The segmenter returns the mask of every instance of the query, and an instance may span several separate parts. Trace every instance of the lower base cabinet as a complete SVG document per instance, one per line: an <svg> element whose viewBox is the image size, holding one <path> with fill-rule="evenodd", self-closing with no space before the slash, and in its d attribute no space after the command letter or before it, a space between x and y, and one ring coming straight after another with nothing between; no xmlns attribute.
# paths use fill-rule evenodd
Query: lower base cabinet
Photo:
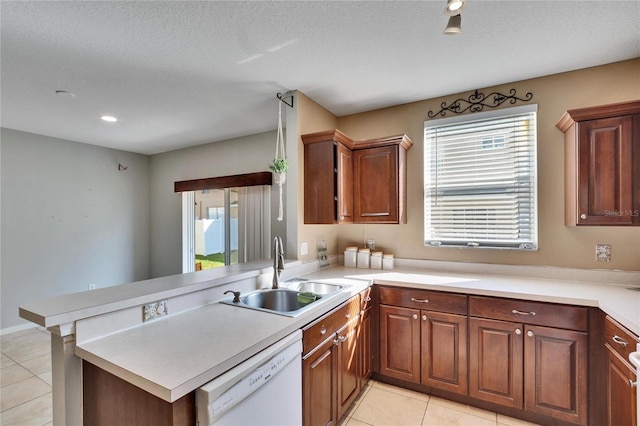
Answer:
<svg viewBox="0 0 640 426"><path fill-rule="evenodd" d="M328 314L303 329L303 426L330 426L336 424L358 395L363 385L361 378L362 374L360 344L363 338L360 332L360 296L358 295Z"/></svg>
<svg viewBox="0 0 640 426"><path fill-rule="evenodd" d="M469 322L469 369L470 373L469 396L482 400L573 424L586 425L588 421L588 357L588 340L587 329L586 309L567 306L478 297L470 297L470 314L491 312L497 319L470 317ZM563 321L578 330L564 329L533 324L554 324ZM504 321L509 317L519 318L522 322Z"/></svg>

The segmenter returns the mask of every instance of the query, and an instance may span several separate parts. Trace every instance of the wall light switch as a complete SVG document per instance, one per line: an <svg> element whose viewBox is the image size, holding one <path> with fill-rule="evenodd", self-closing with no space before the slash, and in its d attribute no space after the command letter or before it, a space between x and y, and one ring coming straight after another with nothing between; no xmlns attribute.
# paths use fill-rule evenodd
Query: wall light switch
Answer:
<svg viewBox="0 0 640 426"><path fill-rule="evenodd" d="M300 249L300 255L307 255L308 253L308 243L306 242L301 242Z"/></svg>
<svg viewBox="0 0 640 426"><path fill-rule="evenodd" d="M611 245L605 244L596 244L596 260L600 262L610 262L611 260Z"/></svg>

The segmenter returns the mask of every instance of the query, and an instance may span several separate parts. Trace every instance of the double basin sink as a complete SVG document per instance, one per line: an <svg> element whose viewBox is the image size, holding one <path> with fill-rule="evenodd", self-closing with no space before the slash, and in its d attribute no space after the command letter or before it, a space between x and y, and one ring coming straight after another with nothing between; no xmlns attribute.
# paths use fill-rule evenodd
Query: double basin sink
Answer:
<svg viewBox="0 0 640 426"><path fill-rule="evenodd" d="M283 283L283 288L258 290L247 294L223 300L222 303L235 306L268 312L294 317L340 293L345 287L341 285L308 281L296 281L288 283Z"/></svg>

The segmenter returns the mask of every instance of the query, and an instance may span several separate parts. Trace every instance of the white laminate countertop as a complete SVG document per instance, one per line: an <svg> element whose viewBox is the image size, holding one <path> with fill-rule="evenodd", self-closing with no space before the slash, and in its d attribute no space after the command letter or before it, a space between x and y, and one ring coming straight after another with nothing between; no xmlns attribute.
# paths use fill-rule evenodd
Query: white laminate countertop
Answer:
<svg viewBox="0 0 640 426"><path fill-rule="evenodd" d="M331 300L294 318L215 303L145 323L141 325L77 344L76 355L167 401L172 402L204 384L295 330L304 326L349 298L353 294L367 286L366 281L358 281L352 288ZM301 276L309 279L334 281L348 279L370 280L378 284L421 288L470 294L597 307L640 336L640 291L629 290L628 287L640 287L640 273L631 272L625 275L624 284L608 284L567 279L531 277L521 275L445 272L438 270L402 267L390 271L335 267L313 271ZM78 317L88 309L66 313L62 301L55 312L56 318ZM47 316L35 311L34 316L47 323ZM96 312L101 308L94 307L89 309ZM248 274L243 269L239 274ZM219 278L220 283L227 280Z"/></svg>

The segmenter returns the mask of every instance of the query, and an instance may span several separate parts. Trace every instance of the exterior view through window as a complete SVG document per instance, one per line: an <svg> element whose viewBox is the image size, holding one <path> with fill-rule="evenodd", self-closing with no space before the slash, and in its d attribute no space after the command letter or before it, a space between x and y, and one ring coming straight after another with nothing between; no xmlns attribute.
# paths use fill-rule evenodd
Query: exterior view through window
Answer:
<svg viewBox="0 0 640 426"><path fill-rule="evenodd" d="M425 246L474 247L531 250L537 250L536 105L527 106L426 121L424 127L424 236Z"/></svg>
<svg viewBox="0 0 640 426"><path fill-rule="evenodd" d="M210 269L228 264L238 264L238 188L226 188L207 190L195 191L195 235L194 239L195 247L195 260L196 270Z"/></svg>

